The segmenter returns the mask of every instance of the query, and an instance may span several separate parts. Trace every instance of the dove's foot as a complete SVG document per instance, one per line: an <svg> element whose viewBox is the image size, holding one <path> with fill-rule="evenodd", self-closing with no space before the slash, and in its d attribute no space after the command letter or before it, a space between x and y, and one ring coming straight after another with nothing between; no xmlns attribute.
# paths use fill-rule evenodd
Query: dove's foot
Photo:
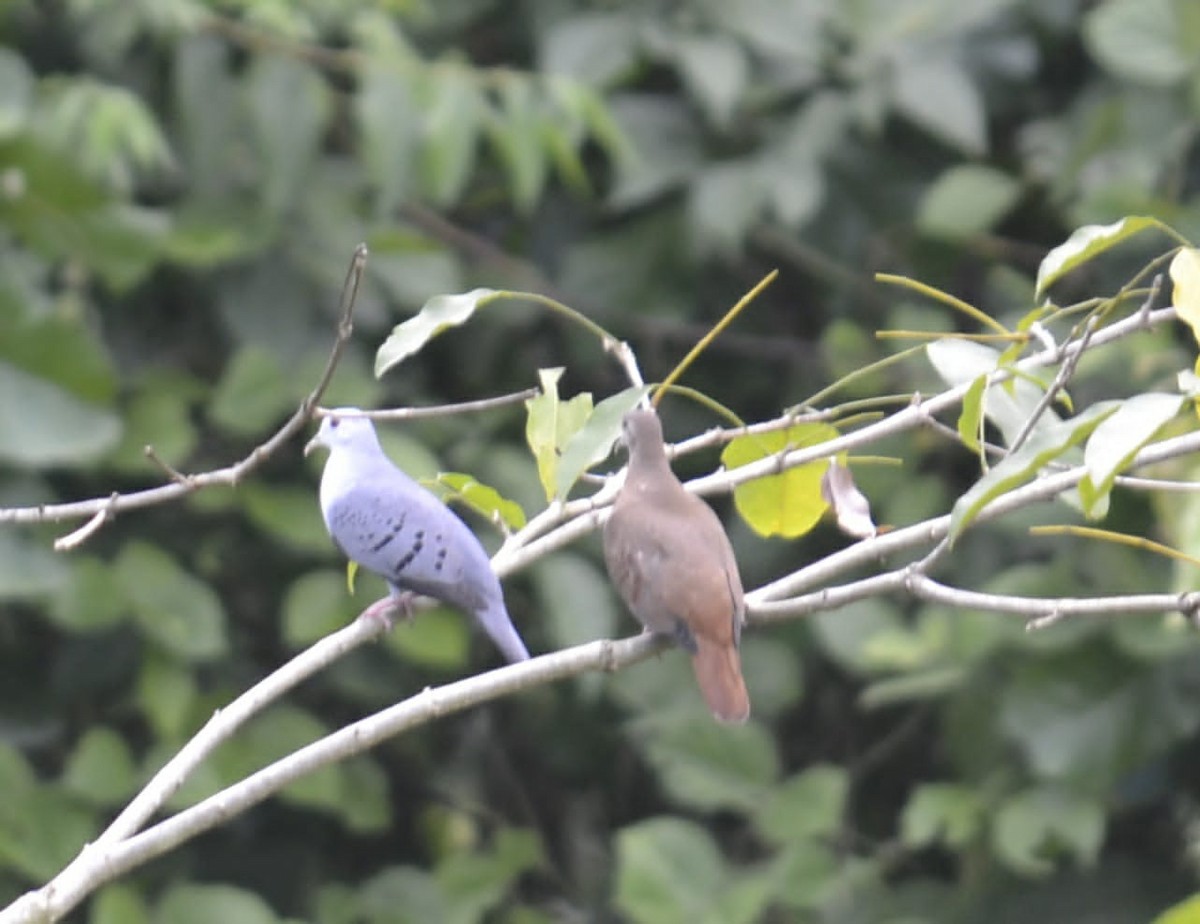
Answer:
<svg viewBox="0 0 1200 924"><path fill-rule="evenodd" d="M359 619L378 621L382 623L384 631L390 631L393 627L397 616L404 620L412 620L414 613L413 602L416 596L411 592L405 592L397 596L389 596L382 598L369 606L360 614Z"/></svg>

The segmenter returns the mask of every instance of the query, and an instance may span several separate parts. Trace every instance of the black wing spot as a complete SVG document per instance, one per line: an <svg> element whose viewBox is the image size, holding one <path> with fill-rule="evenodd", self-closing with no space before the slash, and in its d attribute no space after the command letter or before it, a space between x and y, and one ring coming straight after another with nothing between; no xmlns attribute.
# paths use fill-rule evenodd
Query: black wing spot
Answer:
<svg viewBox="0 0 1200 924"><path fill-rule="evenodd" d="M403 528L405 519L402 515L399 520L395 521L390 524L389 532L370 549L374 552L378 552L391 543L399 534ZM418 541L421 534L419 530L418 535Z"/></svg>
<svg viewBox="0 0 1200 924"><path fill-rule="evenodd" d="M421 538L425 531L418 531L416 540L408 551L397 563L395 570L397 574L405 570L420 553L423 548L423 542Z"/></svg>

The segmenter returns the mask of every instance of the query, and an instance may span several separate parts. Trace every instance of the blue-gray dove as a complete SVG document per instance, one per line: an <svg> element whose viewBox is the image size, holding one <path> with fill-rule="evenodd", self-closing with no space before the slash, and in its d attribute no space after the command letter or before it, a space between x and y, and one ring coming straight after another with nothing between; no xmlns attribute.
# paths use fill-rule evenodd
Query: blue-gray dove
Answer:
<svg viewBox="0 0 1200 924"><path fill-rule="evenodd" d="M411 591L437 599L474 616L510 662L530 657L507 612L500 584L478 539L451 510L392 463L381 448L372 421L355 408L338 408L325 416L315 437L305 446L305 455L320 445L330 450L321 479L319 497L324 520L335 545L345 556L384 578L396 600Z"/></svg>

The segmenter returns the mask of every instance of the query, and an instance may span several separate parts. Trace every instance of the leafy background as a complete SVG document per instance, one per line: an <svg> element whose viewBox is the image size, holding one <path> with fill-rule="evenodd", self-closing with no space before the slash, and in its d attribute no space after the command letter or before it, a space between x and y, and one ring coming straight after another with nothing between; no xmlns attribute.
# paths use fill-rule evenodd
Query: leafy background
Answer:
<svg viewBox="0 0 1200 924"><path fill-rule="evenodd" d="M769 0L658 2L339 0L26 0L0 10L0 506L96 496L162 481L143 445L184 471L206 471L243 454L282 421L315 380L331 342L338 288L356 242L372 251L352 345L334 382L330 403L425 405L528 388L540 367L565 366L562 395L620 389L618 369L577 331L533 307L495 306L377 381L372 356L392 326L432 296L487 285L554 294L631 341L649 378L661 377L722 311L772 266L783 276L689 374L688 383L761 420L894 348L873 338L879 328L951 330L960 319L872 282L876 270L913 276L1010 320L1028 310L1040 257L1079 224L1152 213L1196 239L1200 8L1186 0ZM1191 892L1198 872L1200 673L1195 637L1152 619L1070 622L1031 634L1011 618L882 599L747 636L744 655L756 719L737 731L711 725L679 656L531 692L442 722L329 771L100 892L79 915L90 922L451 921L1144 921ZM51 876L218 706L356 611L379 588L363 578L353 600L316 512L316 467L293 452L238 487L123 516L70 556L48 550L62 524L0 532L0 903ZM225 746L173 802L182 806L366 711L496 662L458 614L435 611L307 684ZM1049 596L1195 586L1194 575L1130 549L1027 538L1026 527L1061 515L1041 509L968 536L943 567L958 586ZM519 410L387 428L388 450L415 475L468 471L533 512L541 497ZM594 538L544 560L505 586L521 630L538 652L634 629L608 590ZM924 434L883 448L905 463L861 474L880 523L907 524L944 511L976 476L969 457ZM1120 397L1161 384L1193 361L1183 337L1152 332L1084 363L1076 398ZM764 541L729 519L747 586L755 586L845 542L828 526L799 541ZM1106 525L1195 548L1195 501L1118 496ZM931 369L915 359L857 383L860 396L937 387ZM1152 251L1149 244L1071 278L1075 295L1108 292ZM696 432L712 420L685 402L665 408L670 436Z"/></svg>

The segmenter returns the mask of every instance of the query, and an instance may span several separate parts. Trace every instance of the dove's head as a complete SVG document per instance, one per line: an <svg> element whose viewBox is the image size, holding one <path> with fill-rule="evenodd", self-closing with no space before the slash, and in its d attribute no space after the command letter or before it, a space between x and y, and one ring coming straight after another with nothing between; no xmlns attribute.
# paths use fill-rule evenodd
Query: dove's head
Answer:
<svg viewBox="0 0 1200 924"><path fill-rule="evenodd" d="M623 417L620 441L627 449L633 466L666 464L666 459L662 427L657 413L652 409L639 408L630 411Z"/></svg>
<svg viewBox="0 0 1200 924"><path fill-rule="evenodd" d="M622 421L621 443L627 447L632 455L639 446L650 446L656 443L661 444L663 440L662 426L655 410L638 408L627 412Z"/></svg>
<svg viewBox="0 0 1200 924"><path fill-rule="evenodd" d="M378 446L378 441L372 421L358 408L345 407L333 409L323 417L317 433L304 448L305 456L321 446L331 450L337 448L369 448Z"/></svg>

